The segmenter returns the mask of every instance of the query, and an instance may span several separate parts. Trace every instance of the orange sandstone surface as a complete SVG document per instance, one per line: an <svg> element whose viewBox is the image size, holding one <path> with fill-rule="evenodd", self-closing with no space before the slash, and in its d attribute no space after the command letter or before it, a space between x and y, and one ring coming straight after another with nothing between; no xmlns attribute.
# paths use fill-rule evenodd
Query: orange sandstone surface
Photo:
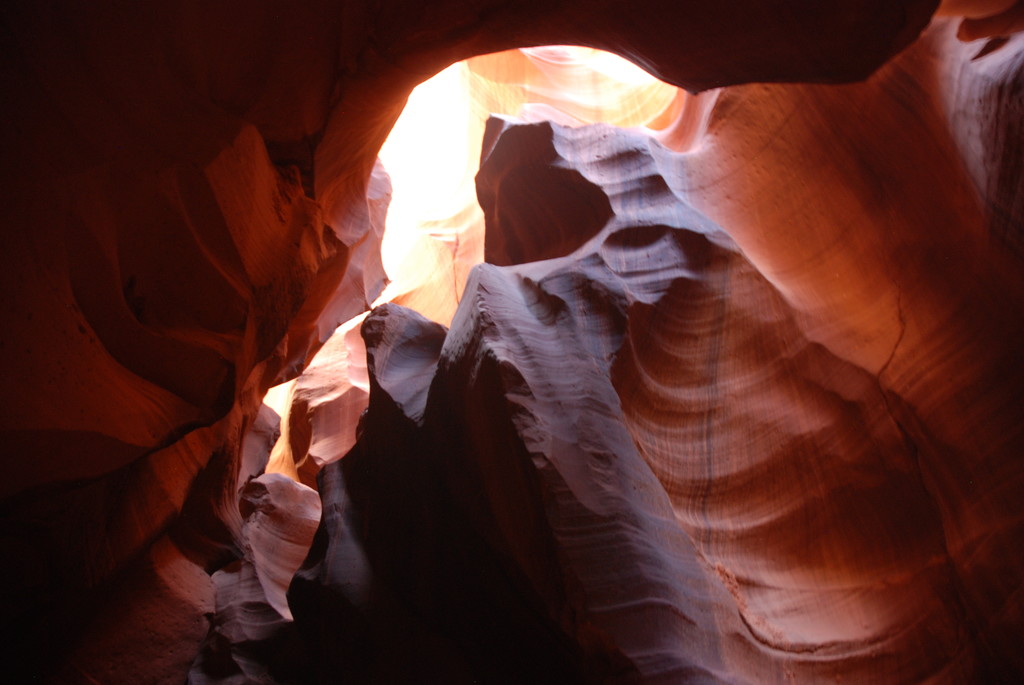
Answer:
<svg viewBox="0 0 1024 685"><path fill-rule="evenodd" d="M0 10L4 180L0 367L3 483L0 493L5 666L11 682L99 683L562 683L1017 682L1023 677L1024 417L1024 41L1020 1L899 0L583 3L317 0L299 5L252 3L9 3ZM395 124L414 87L439 72L449 101L432 124Z"/></svg>

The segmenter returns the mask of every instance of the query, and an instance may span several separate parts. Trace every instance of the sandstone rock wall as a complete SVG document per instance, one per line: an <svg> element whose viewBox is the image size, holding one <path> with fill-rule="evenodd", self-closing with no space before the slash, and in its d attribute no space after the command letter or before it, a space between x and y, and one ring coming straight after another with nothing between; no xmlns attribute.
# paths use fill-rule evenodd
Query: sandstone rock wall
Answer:
<svg viewBox="0 0 1024 685"><path fill-rule="evenodd" d="M599 188L610 204L581 235L562 217L559 244L582 252L536 266L481 269L444 345L429 401L416 373L415 414L403 400L355 449L363 457L324 472L324 498L337 503L314 543L329 546L330 522L384 512L341 547L371 570L355 587L379 588L369 604L346 598L380 643L404 633L410 658L394 671L408 675L421 658L452 679L550 672L572 677L755 679L759 668L773 678L1011 678L1023 669L1014 645L1021 623L1019 542L1020 335L1021 54L1018 5L969 12L972 19L960 34L992 36L992 42L958 45L950 22L862 86L741 86L704 99L705 113L685 112L662 146L618 134L566 151L595 132L556 136L570 188ZM4 604L20 633L8 645L13 676L89 682L182 681L205 612L259 592L250 569L226 568L216 592L203 578L244 555L243 490L265 467L277 427L259 402L268 386L297 375L337 325L365 309L385 286L377 252L389 188L373 159L412 85L457 59L509 47L578 42L619 52L675 84L699 89L739 83L861 80L918 35L935 1L679 3L453 3L368 5L327 0L311 4L7 4L2 11L4 222L2 331ZM403 466L409 436L433 436L415 473L433 483L417 501L417 480L397 489L425 508L418 518L375 494L391 474L372 456L392 419L402 425L388 469ZM410 536L437 516L444 524L408 551L432 575L408 579L389 529ZM537 230L493 249L507 263L557 255ZM351 636L342 627L302 622L303 638L331 665L320 635ZM329 572L315 571L319 551L304 569L311 593ZM587 158L587 149L615 151L616 165ZM446 580L442 558L475 578ZM536 665L523 662L517 643L545 656ZM155 619L182 629L141 631ZM608 504L588 499L608 481ZM612 570L603 540L616 541Z"/></svg>

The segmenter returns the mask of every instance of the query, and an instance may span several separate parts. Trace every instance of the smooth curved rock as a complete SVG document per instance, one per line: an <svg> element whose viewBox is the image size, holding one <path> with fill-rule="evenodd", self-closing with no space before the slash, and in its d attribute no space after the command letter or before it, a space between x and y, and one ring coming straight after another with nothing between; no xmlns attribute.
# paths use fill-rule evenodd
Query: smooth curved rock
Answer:
<svg viewBox="0 0 1024 685"><path fill-rule="evenodd" d="M266 473L248 482L242 490L239 506L244 522L239 536L243 547L243 557L217 571L212 577L216 590L216 610L211 615L210 630L189 674L188 683L267 683L304 681L310 676L305 652L294 627L286 596L292 577L307 554L320 518L320 501L315 491L281 474Z"/></svg>
<svg viewBox="0 0 1024 685"><path fill-rule="evenodd" d="M296 575L289 592L289 601L307 656L303 666L311 671L316 682L333 680L343 672L346 683L410 682L472 683L472 673L454 645L434 629L424 625L422 619L401 602L385 580L373 572L359 533L364 522L352 503L343 473L342 462L334 462L323 469L318 477L319 490L324 503L324 515L306 562ZM343 463L359 462L358 448L347 456ZM403 488L401 477L392 484ZM417 547L421 541L409 540Z"/></svg>
<svg viewBox="0 0 1024 685"><path fill-rule="evenodd" d="M482 261L485 248L484 213L478 202L474 177L479 169L488 113L510 115L533 121L550 120L569 125L603 122L619 126L642 126L660 129L671 125L691 96L675 86L660 81L621 57L591 48L552 46L537 48L524 48L477 56L455 64L415 88L379 155L393 181L393 191L382 254L391 281L378 302L393 302L411 308L446 326L452 319L471 267ZM523 219L530 211L528 202L510 217L508 231L490 231L489 236L514 241L515 228L531 231L535 223ZM588 208L586 196L562 198L562 204L575 200L573 209L561 210L568 216L575 210L601 215L601 207ZM558 174L572 174L572 170L540 162L538 170L558 184ZM504 192L517 192L514 187L537 179L508 179ZM570 191L574 184L559 184Z"/></svg>
<svg viewBox="0 0 1024 685"><path fill-rule="evenodd" d="M501 119L491 118L484 138L481 169L476 181L478 197L489 229L486 234L484 260L500 266L566 256L599 232L612 217L613 211L601 187L590 182L573 167L571 158L576 150L564 151L552 144L554 138L541 127L527 128L508 127ZM502 134L516 140L495 149L493 141Z"/></svg>
<svg viewBox="0 0 1024 685"><path fill-rule="evenodd" d="M423 406L444 337L445 328L397 305L384 305L371 311L362 328L371 376L370 413L387 416L392 420L366 426L353 450L342 459L326 465L317 479L325 513L309 554L289 590L289 602L312 657L312 667L322 680L344 671L347 680L357 683L396 682L474 682L466 659L479 657L461 655L450 639L431 625L424 625L423 614L403 601L403 588L392 588L389 573L379 570L377 554L397 552L394 547L382 548L376 540L365 538L364 530L408 524L398 517L394 503L408 494L415 506L446 508L421 457L407 463L400 449L408 445L422 416ZM413 525L406 530L417 533L399 553L409 558L430 558L433 532L425 535ZM381 486L394 495L377 500L376 493ZM435 516L429 509L421 509L421 523ZM446 569L453 581L461 582L456 568ZM428 600L435 610L443 610L438 598ZM433 581L423 577L425 589Z"/></svg>
<svg viewBox="0 0 1024 685"><path fill-rule="evenodd" d="M268 604L286 619L291 619L285 596L292 577L305 558L320 518L320 502L315 491L280 474L264 474L247 483L242 492L240 510L244 520L243 536L246 543L245 556L253 565Z"/></svg>
<svg viewBox="0 0 1024 685"><path fill-rule="evenodd" d="M865 84L824 89L803 86L741 87L722 92L702 148L681 157L662 156L670 186L720 222L794 309L801 329L811 340L878 377L888 411L913 447L923 483L941 520L941 531L966 611L965 624L977 638L983 663L1012 674L1024 668L1009 636L1022 609L1016 587L1024 566L1001 551L1018 545L1024 530L1006 487L1020 478L1015 447L1021 437L1024 372L1016 357L1021 328L1021 286L1019 260L1005 247L1018 239L1005 220L1020 206L1021 183L1008 183L1018 162L1003 162L1003 148L974 144L971 135L1003 139L1020 124L1007 93L1018 91L1021 37L972 64L973 51L955 42L950 24L937 24L921 42ZM981 105L973 98L979 85L1004 93ZM945 80L950 70L987 75L976 80ZM948 122L973 111L978 118L951 132ZM748 190L754 183L771 204L756 206ZM856 119L841 119L841 112L857 110ZM928 85L917 90L905 88L908 82Z"/></svg>
<svg viewBox="0 0 1024 685"><path fill-rule="evenodd" d="M509 268L481 267L475 270L441 353L422 424L385 405L371 406L348 478L370 564L400 597L469 656L485 653L507 670L515 657L494 646L508 639L463 609L452 625L437 606L499 603L507 616L533 615L533 632L552 635L540 650L568 678L655 682L687 678L712 681L982 682L1020 672L1010 638L1017 611L1010 578L1022 577L1016 561L994 550L1016 548L1021 531L992 475L1004 484L1020 478L1002 437L1019 432L1021 380L1009 358L1018 326L995 312L1017 311L1015 278L985 235L985 214L972 200L942 111L922 105L896 114L890 101L904 79L940 74L936 50L951 34L939 26L926 42L863 85L831 90L794 86L736 88L720 95L700 146L675 154L646 136L601 127L495 124L494 146L480 173L485 188L495 163L502 173L528 173L554 149L567 150L579 184L597 184L612 213L600 227L581 219L572 255ZM477 581L451 589L436 565L457 569L468 548L478 560ZM550 257L542 231L519 232L523 256ZM931 172L928 184L895 184L905 166L926 162ZM860 159L871 174L849 176L843 193L812 193L856 166ZM857 101L861 118L846 130L825 130ZM564 191L542 182L531 189L542 208ZM986 409L957 416L951 411L966 394ZM885 127L911 134L895 157ZM729 234L689 206L690 201L720 216ZM848 290L828 289L833 270L848 274ZM503 194L486 199L489 216L499 216ZM779 109L778 128L751 125ZM755 179L773 200L742 192ZM418 554L410 539L428 539L430 554ZM992 191L997 202L1014 204L1017 194ZM795 159L819 160L807 177ZM571 229L555 209L555 224Z"/></svg>
<svg viewBox="0 0 1024 685"><path fill-rule="evenodd" d="M433 376L439 352L445 338L446 328L412 312L387 304L373 310L364 321L361 328L367 351L367 368L370 375L371 391L371 404L386 402L393 405L395 409L414 423L420 423L426 406L429 383Z"/></svg>
<svg viewBox="0 0 1024 685"><path fill-rule="evenodd" d="M103 584L94 592L56 610L51 609L34 621L19 621L17 632L7 637L8 644L21 658L10 663L5 677L15 682L30 682L46 672L49 682L68 683L97 682L172 682L187 670L207 629L207 618L214 609L214 584L202 568L185 557L172 541L165 537L151 545L145 556L130 563L116 582ZM38 630L37 639L46 640L50 645L49 662L35 662L35 651L25 649L24 637ZM88 640L78 642L74 638L77 629L90 636Z"/></svg>
<svg viewBox="0 0 1024 685"><path fill-rule="evenodd" d="M355 427L369 400L369 383L366 370L366 350L358 330L366 315L359 315L341 325L317 353L289 390L280 440L274 445L267 468L268 472L283 473L314 487L316 473L326 464L343 456L352 447L356 438Z"/></svg>
<svg viewBox="0 0 1024 685"><path fill-rule="evenodd" d="M42 673L70 672L113 660L114 642L86 631L112 584L141 582L147 571L135 562L167 534L192 565L214 572L242 552L237 490L263 458L242 455L265 389L297 374L338 324L367 308L384 286L376 251L388 189L373 159L412 85L460 57L527 45L583 43L624 54L676 84L696 90L748 81L850 81L864 78L916 37L936 6L935 0L815 2L745 0L741 4L642 2L624 12L621 3L444 2L423 8L324 1L303 5L48 5L16 1L1 9L0 82L6 124L0 134L5 177L2 330L4 484L0 511L4 550L4 604L25 631L5 647ZM800 333L846 363L880 379L888 410L920 451L925 487L935 502L982 661L1009 678L1022 671L1014 640L1021 622L1019 561L1003 552L1018 547L1019 417L1019 253L1019 37L959 47L948 26L915 47L915 53L864 86L838 88L753 86L721 92L710 120L685 113L673 140L695 154L687 163L662 150L668 186L723 226L795 313ZM519 636L543 626L537 645L570 673L616 650L569 619L536 613L560 600L521 599L522 577L517 575L491 613L447 629L485 672L528 668L488 625L510 611ZM1012 32L1019 4L1002 16L968 18L964 37ZM566 315L544 288L527 286L524 306L539 317ZM613 311L582 345L601 359L620 326ZM489 579L511 568L490 542L469 547L488 557ZM138 601L111 634L140 622L149 605ZM615 311L623 301L598 289L587 298ZM625 242L661 246L665 240L649 229ZM139 682L138 674L104 669L104 681ZM54 654L48 625L76 652ZM440 556L474 566L455 544ZM158 678L181 681L174 658ZM470 594L483 600L494 593L478 584ZM667 336L673 318L649 326ZM619 672L617 655L597 671ZM884 668L866 657L864 674ZM912 150L892 152L905 137ZM487 667L488 649L502 658ZM443 596L460 597L454 583Z"/></svg>

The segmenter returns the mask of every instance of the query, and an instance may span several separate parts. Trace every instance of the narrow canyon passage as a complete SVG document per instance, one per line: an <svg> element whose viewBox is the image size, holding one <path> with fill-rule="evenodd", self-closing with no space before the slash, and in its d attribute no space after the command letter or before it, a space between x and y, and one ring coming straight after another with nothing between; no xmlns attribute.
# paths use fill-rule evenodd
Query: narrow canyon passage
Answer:
<svg viewBox="0 0 1024 685"><path fill-rule="evenodd" d="M1023 508L1024 367L1018 359L1022 328L1024 4L1013 2L880 1L696 3L433 3L427 8L325 0L302 7L12 5L2 10L6 175L3 336L3 601L16 636L4 645L11 682L371 683L1014 682L1021 678ZM437 73L425 87L467 97L418 129L398 115L432 106L412 88Z"/></svg>

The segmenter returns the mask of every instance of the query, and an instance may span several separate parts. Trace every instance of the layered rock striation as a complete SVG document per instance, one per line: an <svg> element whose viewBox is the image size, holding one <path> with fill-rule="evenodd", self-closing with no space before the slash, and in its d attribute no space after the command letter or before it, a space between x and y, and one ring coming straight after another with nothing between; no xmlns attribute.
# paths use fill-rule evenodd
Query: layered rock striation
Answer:
<svg viewBox="0 0 1024 685"><path fill-rule="evenodd" d="M489 243L488 259L518 266L476 268L439 354L425 409L406 409L376 385L356 450L323 474L333 499L343 482L362 527L327 523L318 535L346 540L358 528L370 566L410 609L468 654L476 677L501 681L698 682L854 682L983 681L1015 672L1014 653L993 624L1003 619L978 599L998 585L983 577L1006 557L964 559L954 541L966 522L953 520L972 499L955 500L935 483L945 471L974 469L977 450L936 449L934 434L956 429L943 421L932 427L911 395L888 376L894 367L933 368L935 358L908 355L875 370L845 358L845 348L814 338L810 315L765 275L725 231L688 204L679 165L700 163L671 152L647 136L601 126L576 129L492 119L478 183L488 222L503 211L504 184L546 178L541 168L574 169L572 193L599 195L611 217L595 232L585 214L577 225L579 247L550 260L554 243L519 232L514 252ZM421 397L435 362L422 343L422 363L401 355L402 394ZM1013 518L990 518L973 535L1010 541L1019 536ZM392 308L372 313L363 334L379 341L381 323L417 315ZM535 209L569 193L563 185L534 185ZM910 299L891 330L901 337L918 315ZM343 563L317 581L325 587L347 587ZM989 400L1003 412L1020 411L1009 395ZM960 370L985 383L986 363ZM951 402L968 390L947 377ZM393 338L396 352L418 337ZM497 606L505 621L488 619ZM988 492L984 507L999 501Z"/></svg>
<svg viewBox="0 0 1024 685"><path fill-rule="evenodd" d="M919 35L936 1L677 3L434 3L428 8L326 1L303 6L45 5L16 2L0 9L4 179L3 322L3 602L18 633L6 646L14 680L164 682L297 681L332 679L348 668L354 681L529 681L1015 681L1024 670L1016 640L1022 622L1020 489L1021 395L1021 71L1020 2L944 3L961 28L941 23L871 78L867 77ZM362 406L353 383L306 378L304 410L280 424L260 400L268 387L297 376L339 324L363 312L385 287L378 251L390 186L374 158L412 86L455 60L502 48L577 42L618 52L673 83L696 90L759 81L690 99L663 134L492 123L479 190L489 224L488 265L476 270L448 332L394 306L367 318L369 408L359 440L351 419ZM309 478L318 465L325 513L285 606L283 589L312 532L313 493L279 474Z"/></svg>

